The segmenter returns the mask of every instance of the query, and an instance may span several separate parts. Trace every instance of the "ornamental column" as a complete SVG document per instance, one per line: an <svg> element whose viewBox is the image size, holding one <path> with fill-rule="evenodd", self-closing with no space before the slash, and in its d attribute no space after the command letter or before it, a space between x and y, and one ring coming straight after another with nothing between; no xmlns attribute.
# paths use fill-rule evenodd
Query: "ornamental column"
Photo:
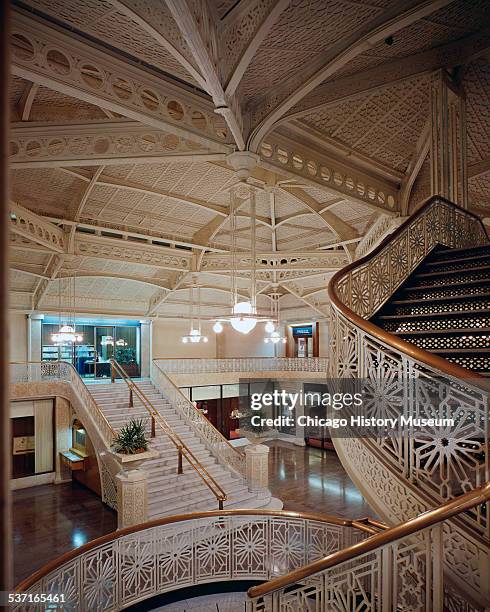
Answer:
<svg viewBox="0 0 490 612"><path fill-rule="evenodd" d="M269 447L261 444L253 445L252 444L245 447L247 480L249 492L254 493L260 498L269 496L268 481L268 461Z"/></svg>
<svg viewBox="0 0 490 612"><path fill-rule="evenodd" d="M431 89L431 193L440 195L466 208L468 199L466 140L465 98L463 90L445 70L439 70L432 76Z"/></svg>

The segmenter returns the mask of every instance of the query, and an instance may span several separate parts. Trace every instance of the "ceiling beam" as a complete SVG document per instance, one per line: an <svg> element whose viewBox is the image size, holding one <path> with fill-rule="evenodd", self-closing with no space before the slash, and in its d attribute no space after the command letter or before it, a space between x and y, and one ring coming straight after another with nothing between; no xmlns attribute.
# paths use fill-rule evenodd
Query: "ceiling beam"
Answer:
<svg viewBox="0 0 490 612"><path fill-rule="evenodd" d="M316 312L324 317L329 315L327 308L325 307L317 300L312 296L304 296L302 288L293 283L284 284L280 282L280 286L288 293L292 295L297 299L301 301L307 305Z"/></svg>
<svg viewBox="0 0 490 612"><path fill-rule="evenodd" d="M356 229L351 226L329 210L323 208L322 204L316 200L303 189L296 187L289 187L285 185L279 189L291 196L304 205L319 218L336 234L340 241L356 239L359 235Z"/></svg>
<svg viewBox="0 0 490 612"><path fill-rule="evenodd" d="M9 204L9 231L49 249L52 252L64 253L66 246L66 236L62 229L61 229L42 217L22 206L11 201Z"/></svg>
<svg viewBox="0 0 490 612"><path fill-rule="evenodd" d="M169 298L173 291L179 288L189 275L189 271L185 271L175 276L174 280L170 289L161 289L152 295L149 301L146 316L150 316L154 315L156 310Z"/></svg>
<svg viewBox="0 0 490 612"><path fill-rule="evenodd" d="M308 74L305 74L302 84L289 92L287 88L291 86L292 81L296 82L301 78L301 74L295 74L285 83L281 91L274 93L275 98L279 100L254 129L249 142L249 149L257 153L263 140L277 122L292 108L319 85L350 61L394 33L427 16L455 0L397 0L390 3L389 7L349 35L343 37L324 54L320 58L321 65L311 75L311 63L307 65Z"/></svg>
<svg viewBox="0 0 490 612"><path fill-rule="evenodd" d="M227 157L220 146L206 146L194 144L184 137L150 127L138 122L121 119L113 120L96 120L83 123L67 122L60 123L50 122L13 122L10 133L11 151L8 161L12 169L25 168L63 167L87 165L93 166L104 165L110 166L117 165L172 162L221 161Z"/></svg>
<svg viewBox="0 0 490 612"><path fill-rule="evenodd" d="M325 82L317 87L306 97L295 106L279 122L297 119L328 106L374 90L389 87L398 82L439 69L462 65L474 59L476 55L486 52L490 46L490 28L487 27L476 33L437 47L401 58L384 62L372 68L368 68L348 76Z"/></svg>
<svg viewBox="0 0 490 612"><path fill-rule="evenodd" d="M275 131L264 142L260 152L260 169L281 175L281 185L287 178L295 178L305 185L327 190L333 197L337 194L345 199L357 201L375 210L383 210L392 214L398 209L400 179L391 181L380 173L353 163L348 155L340 159L310 139L289 136Z"/></svg>
<svg viewBox="0 0 490 612"><path fill-rule="evenodd" d="M17 105L17 111L21 121L28 121L33 103L36 95L39 88L39 85L35 83L28 83Z"/></svg>
<svg viewBox="0 0 490 612"><path fill-rule="evenodd" d="M14 32L11 57L11 72L15 75L66 95L74 97L161 130L168 131L219 152L230 152L231 148L224 143L216 128L216 119L213 106L203 97L161 75L157 75L139 65L133 64L106 49L102 49L73 32L67 33L43 20L36 18L16 7L13 12L12 28Z"/></svg>
<svg viewBox="0 0 490 612"><path fill-rule="evenodd" d="M222 217L228 216L228 209L222 206L210 203L201 199L175 193L165 190L149 187L145 185L128 180L118 179L102 174L97 177L96 184L112 187L126 191L130 191L172 200L176 202L186 204L218 214ZM85 181L90 176L89 172L78 170L66 170L64 171Z"/></svg>
<svg viewBox="0 0 490 612"><path fill-rule="evenodd" d="M486 172L490 171L490 159L484 159L479 162L477 162L469 166L468 167L468 178L478 177L479 176L486 173Z"/></svg>
<svg viewBox="0 0 490 612"><path fill-rule="evenodd" d="M147 3L136 3L125 0L109 0L112 5L121 13L126 15L143 29L148 32L153 39L167 50L183 67L202 89L206 90L206 80L192 62L180 52L170 40L167 32L171 30L171 24L165 33L166 18L162 24L158 19L152 19L152 11L147 9Z"/></svg>
<svg viewBox="0 0 490 612"><path fill-rule="evenodd" d="M269 33L272 27L277 22L283 11L290 5L290 0L276 0L272 5L270 10L256 31L246 47L240 55L239 59L234 68L230 78L227 83L225 92L228 97L234 94L244 74L251 62L256 52Z"/></svg>
<svg viewBox="0 0 490 612"><path fill-rule="evenodd" d="M177 25L182 33L205 80L206 84L206 90L212 98L215 106L215 112L222 115L227 124L239 150L245 150L245 143L243 131L243 121L239 104L236 98L226 94L220 79L218 64L219 60L217 36L214 20L208 10L207 2L199 2L192 5L186 0L165 0L168 7ZM196 16L195 11L200 11Z"/></svg>

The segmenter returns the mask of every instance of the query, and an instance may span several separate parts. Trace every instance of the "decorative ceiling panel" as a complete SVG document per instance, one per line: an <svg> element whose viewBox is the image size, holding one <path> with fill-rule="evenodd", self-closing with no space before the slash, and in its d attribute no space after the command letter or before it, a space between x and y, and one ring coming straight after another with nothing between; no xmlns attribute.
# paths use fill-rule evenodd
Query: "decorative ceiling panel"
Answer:
<svg viewBox="0 0 490 612"><path fill-rule="evenodd" d="M487 59L482 58L468 66L464 74L463 85L466 95L466 115L468 131L468 160L469 164L490 158L490 65Z"/></svg>
<svg viewBox="0 0 490 612"><path fill-rule="evenodd" d="M266 39L259 48L241 83L240 92L247 102L259 97L260 93L283 84L289 77L300 69L306 73L311 73L315 67L315 60L332 45L358 28L367 20L372 19L381 12L379 8L361 3L344 2L340 0L293 0L274 26Z"/></svg>
<svg viewBox="0 0 490 612"><path fill-rule="evenodd" d="M27 0L29 5L45 14L52 16L64 23L92 36L99 40L105 46L110 46L145 62L167 73L196 85L197 83L176 59L158 42L135 21L116 10L110 1L102 0L72 0L68 2L64 0ZM134 5L145 10L153 27L166 26L166 34L170 36L175 35L172 42L176 42L175 36L186 46L164 4L136 1Z"/></svg>
<svg viewBox="0 0 490 612"><path fill-rule="evenodd" d="M422 75L369 94L360 95L346 102L331 105L303 117L300 122L352 148L357 151L391 167L396 170L405 171L429 114L429 76Z"/></svg>
<svg viewBox="0 0 490 612"><path fill-rule="evenodd" d="M86 120L107 118L106 114L98 107L82 100L65 95L40 85L35 95L29 117L30 121L63 121L76 120L80 122Z"/></svg>
<svg viewBox="0 0 490 612"><path fill-rule="evenodd" d="M48 169L34 169L16 170L11 175L11 187L12 199L18 203L40 214L65 217L73 204L77 202L80 196L81 182L75 178L56 169L46 168Z"/></svg>

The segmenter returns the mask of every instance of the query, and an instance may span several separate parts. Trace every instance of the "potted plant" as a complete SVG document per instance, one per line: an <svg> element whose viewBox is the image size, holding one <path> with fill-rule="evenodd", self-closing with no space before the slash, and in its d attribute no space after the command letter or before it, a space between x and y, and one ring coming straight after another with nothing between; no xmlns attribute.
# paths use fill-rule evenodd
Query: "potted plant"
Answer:
<svg viewBox="0 0 490 612"><path fill-rule="evenodd" d="M146 435L144 423L143 419L136 419L132 418L127 424L123 426L115 438L113 442L114 451L121 454L130 455L142 453L148 450L148 442Z"/></svg>
<svg viewBox="0 0 490 612"><path fill-rule="evenodd" d="M136 351L133 347L123 346L115 346L115 359L123 368L130 377L135 377L139 376L139 367L136 361Z"/></svg>

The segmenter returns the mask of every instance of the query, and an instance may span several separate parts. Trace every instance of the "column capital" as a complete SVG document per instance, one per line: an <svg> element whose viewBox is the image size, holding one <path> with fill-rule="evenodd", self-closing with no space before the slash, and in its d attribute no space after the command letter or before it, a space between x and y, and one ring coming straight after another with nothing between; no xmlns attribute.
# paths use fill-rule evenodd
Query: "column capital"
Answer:
<svg viewBox="0 0 490 612"><path fill-rule="evenodd" d="M228 163L235 171L240 180L245 181L250 177L252 170L256 168L259 162L260 158L258 155L249 151L240 151L229 154L226 159Z"/></svg>

